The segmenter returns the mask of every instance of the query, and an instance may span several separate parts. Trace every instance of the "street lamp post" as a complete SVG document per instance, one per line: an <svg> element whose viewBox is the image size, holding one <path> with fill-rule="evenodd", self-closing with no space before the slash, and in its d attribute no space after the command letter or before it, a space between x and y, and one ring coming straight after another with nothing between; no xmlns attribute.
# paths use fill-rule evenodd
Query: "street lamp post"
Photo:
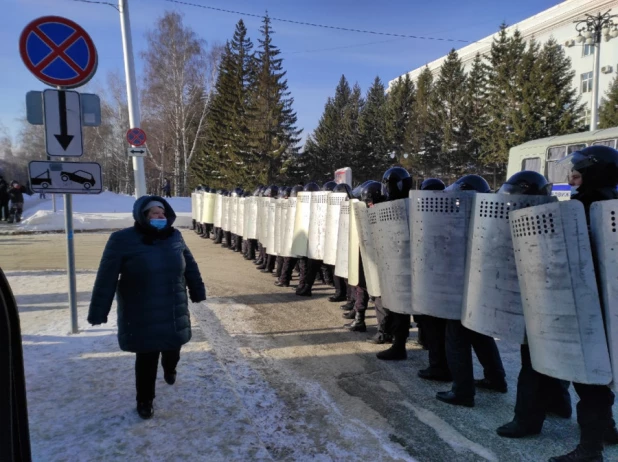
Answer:
<svg viewBox="0 0 618 462"><path fill-rule="evenodd" d="M609 9L606 13L602 14L600 12L596 15L586 15L584 19L575 21L575 27L578 33L577 42L594 47L594 57L593 80L591 110L590 132L597 129L600 64L600 47L603 36L607 42L613 38L618 37L618 24L613 21L618 15L611 15Z"/></svg>

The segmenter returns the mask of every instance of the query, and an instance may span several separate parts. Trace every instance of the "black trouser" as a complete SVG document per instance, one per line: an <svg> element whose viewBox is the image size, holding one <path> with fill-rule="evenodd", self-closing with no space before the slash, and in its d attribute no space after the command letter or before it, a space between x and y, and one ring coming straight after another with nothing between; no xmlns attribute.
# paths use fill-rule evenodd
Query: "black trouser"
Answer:
<svg viewBox="0 0 618 462"><path fill-rule="evenodd" d="M343 296L347 296L347 285L344 278L338 277L340 276L334 276L333 274L333 280L336 291L335 290L335 295L336 297Z"/></svg>
<svg viewBox="0 0 618 462"><path fill-rule="evenodd" d="M460 398L470 398L475 396L475 387L473 370L472 353L473 348L484 370L484 377L493 383L502 383L505 379L505 374L498 348L493 338L467 329L457 320L447 320L446 335L446 351L448 364L453 378L452 392Z"/></svg>
<svg viewBox="0 0 618 462"><path fill-rule="evenodd" d="M426 342L428 350L429 367L438 371L449 371L446 353L446 330L447 320L426 315L422 315L422 327L424 331L423 336Z"/></svg>
<svg viewBox="0 0 618 462"><path fill-rule="evenodd" d="M21 221L21 216L23 212L23 202L11 202L11 204L9 222L17 222Z"/></svg>
<svg viewBox="0 0 618 462"><path fill-rule="evenodd" d="M375 308L376 316L378 324L378 332L384 334L390 335L391 328L390 323L392 319L389 315L391 312L383 306L381 297L376 297L374 302L375 304Z"/></svg>
<svg viewBox="0 0 618 462"><path fill-rule="evenodd" d="M335 276L334 275L334 266L331 265L323 264L321 269L324 277L324 281L326 285L333 285Z"/></svg>
<svg viewBox="0 0 618 462"><path fill-rule="evenodd" d="M221 228L219 227L215 227L214 229L215 241L213 241L217 244L220 244L222 241L223 236L223 232Z"/></svg>
<svg viewBox="0 0 618 462"><path fill-rule="evenodd" d="M365 312L368 306L369 295L366 289L360 286L354 287L356 294L355 299L354 310L357 312Z"/></svg>
<svg viewBox="0 0 618 462"><path fill-rule="evenodd" d="M266 254L265 270L269 272L273 272L275 267L276 259L277 257L274 255Z"/></svg>
<svg viewBox="0 0 618 462"><path fill-rule="evenodd" d="M520 349L521 355L521 368L518 378L515 411L515 420L529 427L540 427L544 421L548 410L558 408L571 409L571 398L568 390L569 382L550 377L535 371L532 366L529 345L523 344Z"/></svg>
<svg viewBox="0 0 618 462"><path fill-rule="evenodd" d="M616 426L612 416L612 407L614 403L614 394L608 386L604 385L592 385L572 383L580 399L577 405L577 418L581 433L580 438L580 444L589 450L602 452L604 444L603 439L604 434L608 428Z"/></svg>
<svg viewBox="0 0 618 462"><path fill-rule="evenodd" d="M257 257L258 261L262 262L262 264L265 260L266 256L266 250L264 246L258 240L258 253Z"/></svg>
<svg viewBox="0 0 618 462"><path fill-rule="evenodd" d="M228 248L232 246L232 241L231 237L232 235L230 231L225 231L225 243L224 247Z"/></svg>
<svg viewBox="0 0 618 462"><path fill-rule="evenodd" d="M159 357L161 354L161 363L165 373L171 373L175 371L180 358L180 347L179 349L159 352L137 353L135 365L136 381L136 389L137 393L136 400L139 402L150 401L155 398L155 389Z"/></svg>
<svg viewBox="0 0 618 462"><path fill-rule="evenodd" d="M284 284L289 284L291 280L293 271L298 259L291 257L284 257L282 272L279 281Z"/></svg>
<svg viewBox="0 0 618 462"><path fill-rule="evenodd" d="M378 332L384 334L392 335L393 337L395 346L405 348L405 344L409 335L409 331L411 322L411 316L407 314L396 313L383 306L382 297L375 297L375 307L378 324Z"/></svg>
<svg viewBox="0 0 618 462"><path fill-rule="evenodd" d="M299 285L304 285L309 286L310 289L314 284L319 271L322 264L322 260L317 260L306 258L305 261L305 273L303 278L302 276L303 284L299 283Z"/></svg>
<svg viewBox="0 0 618 462"><path fill-rule="evenodd" d="M9 199L0 201L0 219L8 220L10 215L9 206Z"/></svg>
<svg viewBox="0 0 618 462"><path fill-rule="evenodd" d="M192 228L190 229L195 230L197 229L197 221L194 219L192 219ZM1 215L1 211L0 213Z"/></svg>
<svg viewBox="0 0 618 462"><path fill-rule="evenodd" d="M248 240L247 253L247 258L251 260L254 260L256 256L256 250L258 246L257 239L250 239Z"/></svg>
<svg viewBox="0 0 618 462"><path fill-rule="evenodd" d="M284 259L285 258L281 256L277 256L276 259L276 269L275 274L277 278L280 278L283 270Z"/></svg>
<svg viewBox="0 0 618 462"><path fill-rule="evenodd" d="M306 283L307 279L307 268L309 259L306 257L302 257L298 259L299 273L299 277L298 286L299 288L303 287Z"/></svg>
<svg viewBox="0 0 618 462"><path fill-rule="evenodd" d="M243 239L242 237L238 235L234 235L235 237L235 244L234 249L239 252L241 252L243 245Z"/></svg>

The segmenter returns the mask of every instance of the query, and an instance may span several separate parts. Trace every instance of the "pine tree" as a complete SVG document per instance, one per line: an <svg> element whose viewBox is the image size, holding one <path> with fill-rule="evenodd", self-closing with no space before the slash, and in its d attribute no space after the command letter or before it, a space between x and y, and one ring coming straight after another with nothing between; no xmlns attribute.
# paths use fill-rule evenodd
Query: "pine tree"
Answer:
<svg viewBox="0 0 618 462"><path fill-rule="evenodd" d="M329 98L325 106L324 112L314 132L308 137L303 154L299 160L303 166L304 178L319 181L332 180L333 172L336 168L348 166L351 157L350 152L354 152L358 145L358 141L353 135L354 120L352 107L357 106L360 101L360 90L353 92L346 78L342 76L337 87L333 98Z"/></svg>
<svg viewBox="0 0 618 462"><path fill-rule="evenodd" d="M297 145L300 140L299 136L302 131L296 128L297 117L292 107L294 101L290 94L282 63L283 59L278 57L281 52L272 42L272 36L274 32L270 24L270 18L266 14L260 31L263 37L258 40L260 47L256 55L257 75L254 98L255 102L255 119L254 134L256 142L256 152L259 156L257 160L260 165L258 182L265 184L281 179L284 175L282 171L287 160L299 152Z"/></svg>
<svg viewBox="0 0 618 462"><path fill-rule="evenodd" d="M615 77L610 86L610 87L602 101L599 111L599 128L609 128L618 126L618 77Z"/></svg>
<svg viewBox="0 0 618 462"><path fill-rule="evenodd" d="M465 149L468 154L471 165L471 172L482 174L482 169L480 160L484 153L483 148L488 145L487 140L483 137L487 132L487 127L489 122L488 111L487 85L488 71L488 67L479 54L477 54L474 60L466 81L466 106L469 135L468 145Z"/></svg>
<svg viewBox="0 0 618 462"><path fill-rule="evenodd" d="M412 138L412 145L415 153L416 163L423 177L430 177L437 164L437 154L434 142L434 135L435 131L433 125L430 111L431 103L431 96L433 89L433 76L428 67L425 67L419 76L417 83L417 88L415 106L415 129Z"/></svg>
<svg viewBox="0 0 618 462"><path fill-rule="evenodd" d="M514 112L520 110L520 93L517 86L519 81L516 70L520 68L524 55L526 46L521 35L517 29L510 38L505 30L507 26L503 24L498 36L493 43L488 57L489 67L487 95L489 120L484 138L487 144L483 147L483 164L493 170L493 177L494 186L504 177L510 148L517 144L513 124Z"/></svg>
<svg viewBox="0 0 618 462"><path fill-rule="evenodd" d="M409 169L415 169L416 151L413 145L413 139L417 129L416 124L416 87L410 77L406 73L405 77L399 77L390 89L387 101L387 119L388 139L390 143L389 151L394 152L396 156L405 167Z"/></svg>
<svg viewBox="0 0 618 462"><path fill-rule="evenodd" d="M437 171L443 179L455 179L463 172L469 170L470 166L469 158L466 149L469 143L469 128L467 123L466 96L466 78L461 61L456 51L452 49L441 68L439 76L433 88L431 95L431 104L430 111L432 126L436 128L433 134L432 143L435 147L437 154Z"/></svg>
<svg viewBox="0 0 618 462"><path fill-rule="evenodd" d="M539 91L539 107L538 111L541 115L542 126L538 137L544 137L560 135L571 133L584 129L582 117L583 107L579 100L578 91L572 83L576 73L572 68L570 59L566 55L564 49L554 38L550 38L544 45L539 54L538 65L538 81L536 85ZM533 138L528 135L525 141Z"/></svg>
<svg viewBox="0 0 618 462"><path fill-rule="evenodd" d="M387 125L387 99L384 85L378 76L376 77L372 86L368 91L360 116L359 125L360 162L357 163L356 169L353 173L355 178L362 182L369 179L374 179L387 168L390 143Z"/></svg>

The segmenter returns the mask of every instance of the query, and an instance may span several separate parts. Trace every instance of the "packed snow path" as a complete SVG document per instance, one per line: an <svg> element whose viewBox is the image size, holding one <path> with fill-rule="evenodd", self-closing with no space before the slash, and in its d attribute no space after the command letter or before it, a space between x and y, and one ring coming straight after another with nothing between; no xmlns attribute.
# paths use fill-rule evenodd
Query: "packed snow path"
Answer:
<svg viewBox="0 0 618 462"><path fill-rule="evenodd" d="M418 369L426 367L427 354L416 346L413 332L408 343L409 360L390 364L378 361L374 354L385 347L366 344L367 334L350 333L341 328L343 321L338 305L325 300L333 290L318 284L311 299L296 297L291 289L274 287L274 277L259 272L239 255L185 231L185 238L197 259L208 288L208 303L192 306L194 339L183 348L176 385L168 387L159 372L154 419L145 422L135 414L133 356L118 350L113 312L108 325L89 327L85 319L96 269L107 234L76 235L80 335L69 335L70 319L67 307L64 265L62 235L0 236L0 264L7 273L20 308L27 378L30 425L35 461L158 460L313 460L540 461L574 448L578 437L577 421L549 418L540 437L511 441L497 436L494 429L512 418L519 361L519 346L499 342L510 388L506 395L478 391L475 409L453 407L433 399L436 391L446 390L451 385L423 381L415 376ZM606 460L618 460L618 448L606 449Z"/></svg>

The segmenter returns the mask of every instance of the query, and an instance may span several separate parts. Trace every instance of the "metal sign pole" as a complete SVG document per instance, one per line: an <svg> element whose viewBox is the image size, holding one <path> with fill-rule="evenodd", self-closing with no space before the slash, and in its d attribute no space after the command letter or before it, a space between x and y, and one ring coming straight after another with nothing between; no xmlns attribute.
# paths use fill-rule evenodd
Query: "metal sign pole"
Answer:
<svg viewBox="0 0 618 462"><path fill-rule="evenodd" d="M128 0L119 0L119 7L122 38L124 57L127 91L129 118L131 128L140 127L141 121L135 72L132 42L128 4ZM136 199L146 194L146 186L144 160L142 157L133 157L132 161L134 173Z"/></svg>
<svg viewBox="0 0 618 462"><path fill-rule="evenodd" d="M76 286L76 274L74 248L74 238L73 219L72 215L73 211L71 194L64 194L65 220L65 228L67 239L67 267L69 286L69 295L68 299L71 313L71 332L74 334L78 333L78 316L77 309Z"/></svg>

